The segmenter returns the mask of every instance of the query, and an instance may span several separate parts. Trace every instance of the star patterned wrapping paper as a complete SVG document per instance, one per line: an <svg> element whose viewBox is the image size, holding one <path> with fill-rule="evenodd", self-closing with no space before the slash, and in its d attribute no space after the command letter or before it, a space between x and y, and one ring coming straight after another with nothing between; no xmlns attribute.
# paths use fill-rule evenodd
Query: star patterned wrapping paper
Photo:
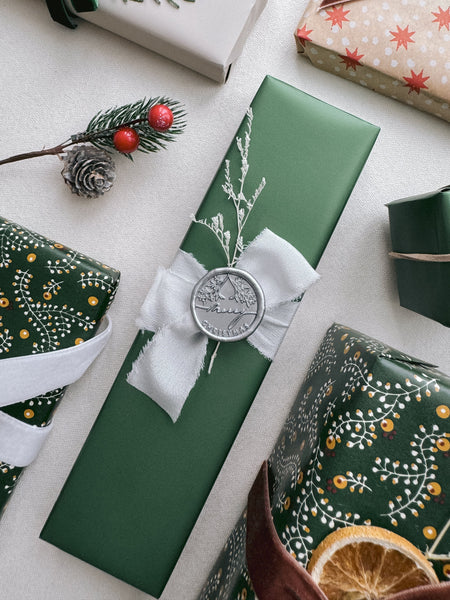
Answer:
<svg viewBox="0 0 450 600"><path fill-rule="evenodd" d="M349 328L335 324L327 331L269 459L269 475L272 518L280 539L286 549L301 565L306 566L314 549L333 530L352 525L373 525L394 531L416 545L431 560L439 579L450 580L450 512L449 504L450 482L450 378L430 366ZM228 540L198 600L254 600L255 596L245 561L246 517L245 511Z"/></svg>
<svg viewBox="0 0 450 600"><path fill-rule="evenodd" d="M94 336L100 324L101 318L112 302L119 282L119 272L47 238L0 217L0 369L1 359L53 351L77 345ZM49 424L52 416L64 394L66 388L59 388L23 402L1 407L2 411L27 424L43 427ZM4 510L24 468L2 462L0 456L0 515Z"/></svg>
<svg viewBox="0 0 450 600"><path fill-rule="evenodd" d="M450 122L450 6L447 0L355 0L321 8L321 0L312 0L301 19L295 33L298 52L306 55L315 66L441 118Z"/></svg>

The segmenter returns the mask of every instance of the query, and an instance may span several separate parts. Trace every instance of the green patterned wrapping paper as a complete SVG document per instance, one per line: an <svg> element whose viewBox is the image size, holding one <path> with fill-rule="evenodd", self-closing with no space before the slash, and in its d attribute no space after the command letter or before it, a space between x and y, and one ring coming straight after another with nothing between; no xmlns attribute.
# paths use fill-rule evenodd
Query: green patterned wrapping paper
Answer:
<svg viewBox="0 0 450 600"><path fill-rule="evenodd" d="M119 272L105 265L7 220L0 217L0 359L53 351L79 344L96 334L101 319L113 300L119 280ZM52 415L65 392L64 387L22 402L4 407L0 410L28 424L42 427L49 424ZM23 469L0 461L0 511L4 511L8 500L18 482Z"/></svg>
<svg viewBox="0 0 450 600"><path fill-rule="evenodd" d="M305 567L313 551L332 530L351 525L373 525L391 530L411 541L431 560L440 580L450 579L450 530L439 541L439 536L449 522L450 392L450 378L428 365L349 328L335 324L328 331L315 357L269 460L269 479L271 483L271 505L274 524L285 549ZM251 600L255 598L245 562L245 542L246 522L244 513L228 540L200 596L200 600Z"/></svg>
<svg viewBox="0 0 450 600"><path fill-rule="evenodd" d="M450 327L450 186L433 192L388 203L392 248L394 252L401 253L447 255L447 262L437 262L400 259L395 259L395 264L400 302L402 306Z"/></svg>

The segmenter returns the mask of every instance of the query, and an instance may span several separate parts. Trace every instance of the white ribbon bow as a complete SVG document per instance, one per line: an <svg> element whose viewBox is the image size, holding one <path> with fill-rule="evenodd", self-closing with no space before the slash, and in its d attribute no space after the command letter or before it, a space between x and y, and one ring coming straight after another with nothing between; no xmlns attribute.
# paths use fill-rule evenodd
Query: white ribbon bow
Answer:
<svg viewBox="0 0 450 600"><path fill-rule="evenodd" d="M208 338L197 326L190 310L190 303L193 287L208 271L190 254L179 250L170 269L159 268L154 282L142 306L137 325L142 329L156 333L146 345L134 363L127 379L129 383L150 397L169 414L174 422L178 419L184 404L202 369L207 348ZM297 302L292 302L300 297L319 277L300 252L289 243L268 229L264 229L245 249L235 267L248 272L256 279L264 292L266 307L264 316L256 331L246 340L269 360L273 359L297 308Z"/></svg>

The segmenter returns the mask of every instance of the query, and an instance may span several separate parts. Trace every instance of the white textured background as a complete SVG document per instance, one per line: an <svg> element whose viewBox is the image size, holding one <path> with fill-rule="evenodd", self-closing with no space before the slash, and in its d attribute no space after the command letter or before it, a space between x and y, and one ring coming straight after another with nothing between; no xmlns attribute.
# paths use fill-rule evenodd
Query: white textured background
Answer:
<svg viewBox="0 0 450 600"><path fill-rule="evenodd" d="M18 0L0 3L0 157L56 144L82 129L96 111L148 96L166 94L185 102L190 120L186 133L166 151L153 156L137 155L134 165L118 157L116 182L112 191L99 200L84 200L68 193L60 175L61 164L52 156L0 167L0 214L122 270L122 282L111 312L115 325L112 342L83 379L69 389L55 417L56 425L38 460L26 470L0 523L0 599L5 600L141 600L149 596L37 539L40 532L136 333L134 317L159 264L169 264L237 128L264 75L268 73L382 127L381 134L319 266L321 281L305 296L293 324L267 376L162 597L166 600L194 600L245 502L246 495L262 460L268 455L322 336L333 321L344 323L450 371L450 333L446 328L399 306L392 263L388 260L389 240L386 201L434 190L450 183L450 126L442 121L316 69L296 54L293 33L307 0L270 0L224 87L85 22L74 33L52 22L41 0Z"/></svg>

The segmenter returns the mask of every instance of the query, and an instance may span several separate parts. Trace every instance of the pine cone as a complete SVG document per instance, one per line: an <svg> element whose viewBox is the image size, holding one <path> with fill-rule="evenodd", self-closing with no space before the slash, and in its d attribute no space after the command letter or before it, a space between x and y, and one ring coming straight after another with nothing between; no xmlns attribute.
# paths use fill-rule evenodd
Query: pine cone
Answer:
<svg viewBox="0 0 450 600"><path fill-rule="evenodd" d="M88 198L96 198L108 191L113 185L115 178L115 164L111 157L103 151L93 146L85 145L80 145L68 150L64 158L64 167L61 173L67 185L71 188L72 192L80 196Z"/></svg>

